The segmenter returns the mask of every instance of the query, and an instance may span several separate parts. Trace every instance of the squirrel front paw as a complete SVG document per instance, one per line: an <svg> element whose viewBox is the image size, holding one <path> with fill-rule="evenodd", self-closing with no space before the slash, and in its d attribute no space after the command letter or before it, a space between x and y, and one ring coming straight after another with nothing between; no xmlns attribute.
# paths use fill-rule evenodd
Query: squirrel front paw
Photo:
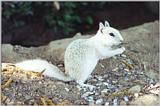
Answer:
<svg viewBox="0 0 160 106"><path fill-rule="evenodd" d="M125 51L125 47L122 47L118 49L119 53L120 54L121 54Z"/></svg>

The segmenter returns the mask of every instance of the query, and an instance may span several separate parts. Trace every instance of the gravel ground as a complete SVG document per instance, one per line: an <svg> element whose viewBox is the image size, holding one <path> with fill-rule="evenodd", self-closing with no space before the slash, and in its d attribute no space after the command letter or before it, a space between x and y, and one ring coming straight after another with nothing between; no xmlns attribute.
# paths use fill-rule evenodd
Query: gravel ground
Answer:
<svg viewBox="0 0 160 106"><path fill-rule="evenodd" d="M97 74L98 72L94 72L90 78L86 82L86 83L94 86L94 88L85 88L87 87L82 88L74 82L70 82L66 83L44 76L40 73L35 73L31 71L27 72L14 66L13 64L6 63L2 65L2 104L7 105L31 105L36 104L40 105L45 104L51 104L55 105L59 104L78 105L87 105L92 104L103 105L107 106L110 105L117 106L121 104L128 105L133 100L139 96L142 96L146 94L151 93L150 90L146 90L150 87L159 84L155 80L150 78L146 76L144 72L139 69L144 69L145 65L138 65L141 63L138 63L125 54L122 55L118 56L109 59L109 62L105 63L102 61L99 63L98 68L100 74ZM116 67L110 70L106 69L106 64L111 64ZM154 88L155 90L160 89L160 83L158 87ZM158 95L157 90L155 94L152 91L152 94ZM63 69L63 65L58 65L62 67Z"/></svg>

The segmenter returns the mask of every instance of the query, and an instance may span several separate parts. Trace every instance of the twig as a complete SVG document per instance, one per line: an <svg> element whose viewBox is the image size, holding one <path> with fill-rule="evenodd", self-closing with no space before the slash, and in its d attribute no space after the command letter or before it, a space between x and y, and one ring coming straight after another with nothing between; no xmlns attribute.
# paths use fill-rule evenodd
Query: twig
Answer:
<svg viewBox="0 0 160 106"><path fill-rule="evenodd" d="M38 106L38 105L35 101L34 106Z"/></svg>
<svg viewBox="0 0 160 106"><path fill-rule="evenodd" d="M47 106L47 105L44 98L43 97L39 98L41 99L43 106Z"/></svg>
<svg viewBox="0 0 160 106"><path fill-rule="evenodd" d="M132 65L127 63L127 62L123 60L119 60L126 65L129 69L133 69L133 66Z"/></svg>
<svg viewBox="0 0 160 106"><path fill-rule="evenodd" d="M52 101L53 100L51 100L47 98L46 99L46 100L50 106L55 106Z"/></svg>
<svg viewBox="0 0 160 106"><path fill-rule="evenodd" d="M3 86L2 84L2 89L10 86L11 82L13 81L11 77L10 78Z"/></svg>

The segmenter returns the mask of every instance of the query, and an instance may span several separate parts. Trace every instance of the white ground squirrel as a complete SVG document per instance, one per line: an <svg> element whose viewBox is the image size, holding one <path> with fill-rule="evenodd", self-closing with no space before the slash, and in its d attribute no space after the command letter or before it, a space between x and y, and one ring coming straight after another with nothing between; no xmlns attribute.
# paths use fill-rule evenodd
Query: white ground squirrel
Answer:
<svg viewBox="0 0 160 106"><path fill-rule="evenodd" d="M99 29L96 34L92 37L88 39L79 39L72 42L69 45L66 49L64 59L65 69L65 73L64 73L57 67L51 64L44 60L39 59L29 60L24 61L19 63L16 63L16 66L21 68L25 70L30 70L38 72L40 72L43 70L45 70L43 74L50 77L53 77L60 80L64 81L68 81L75 80L79 85L83 86L87 86L87 84L84 84L84 83L91 74L95 68L99 60L102 59L108 58L122 53L126 50L124 49L126 48L122 47L114 49L113 50L112 46L121 44L123 40L123 39L119 31L116 29L112 27L111 28L109 24L106 20L104 26L100 21L99 25Z"/></svg>

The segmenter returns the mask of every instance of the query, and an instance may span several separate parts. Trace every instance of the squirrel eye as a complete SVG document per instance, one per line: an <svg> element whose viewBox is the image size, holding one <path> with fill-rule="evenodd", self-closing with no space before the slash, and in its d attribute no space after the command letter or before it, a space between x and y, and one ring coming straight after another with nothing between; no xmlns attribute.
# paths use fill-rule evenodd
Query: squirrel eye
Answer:
<svg viewBox="0 0 160 106"><path fill-rule="evenodd" d="M110 36L114 37L115 35L113 33L109 33Z"/></svg>

